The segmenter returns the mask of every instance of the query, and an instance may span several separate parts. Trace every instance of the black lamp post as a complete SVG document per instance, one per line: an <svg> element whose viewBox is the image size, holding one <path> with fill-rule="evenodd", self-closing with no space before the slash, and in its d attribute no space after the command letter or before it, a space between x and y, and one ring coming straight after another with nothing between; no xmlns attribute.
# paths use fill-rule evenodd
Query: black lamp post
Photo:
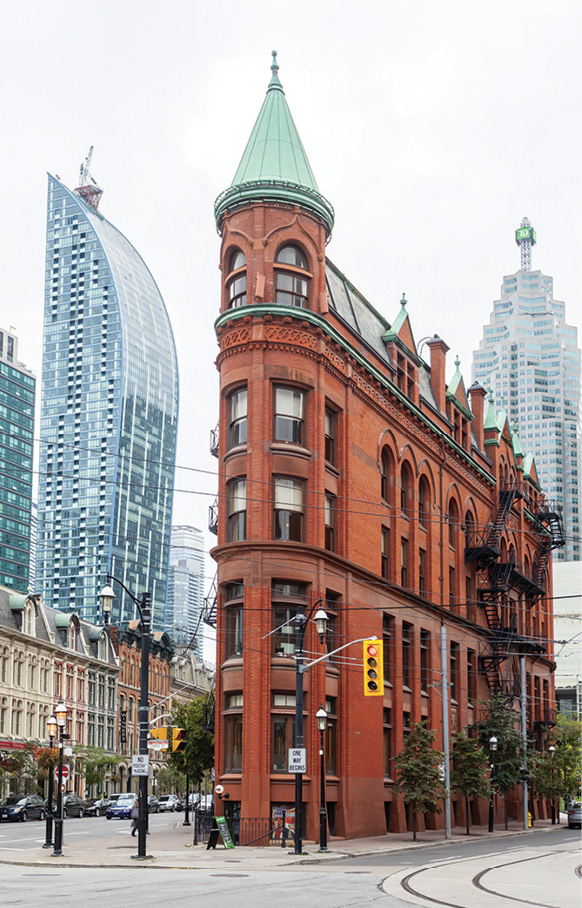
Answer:
<svg viewBox="0 0 582 908"><path fill-rule="evenodd" d="M53 804L54 768L51 764L49 768L48 789L45 842L43 848L53 847L53 816L52 812ZM49 719L47 724L47 728L49 736L49 745L52 752L54 745L54 740L57 734L57 720L53 713Z"/></svg>
<svg viewBox="0 0 582 908"><path fill-rule="evenodd" d="M317 605L321 605L321 598L313 606L307 618L300 610L295 617L296 627L296 702L295 725L295 749L302 749L304 741L303 736L303 673L312 666L303 666L303 646L307 624L311 618ZM295 831L294 854L302 854L302 800L303 772L295 772ZM321 643L324 643L328 617L324 610L320 607L314 618L318 635Z"/></svg>
<svg viewBox="0 0 582 908"><path fill-rule="evenodd" d="M323 706L320 707L316 714L317 723L320 734L320 848L320 852L327 852L327 820L326 809L325 746L325 733L327 726L327 713Z"/></svg>
<svg viewBox="0 0 582 908"><path fill-rule="evenodd" d="M549 752L551 756L552 776L552 788L554 787L555 781L555 770L554 757L556 749L554 745L550 745ZM551 810L551 821L552 825L556 825L556 802L554 797L552 797ZM558 811L558 823L559 821L559 809Z"/></svg>
<svg viewBox="0 0 582 908"><path fill-rule="evenodd" d="M190 807L189 803L190 795L189 793L190 783L187 770L186 773L186 791L185 812L185 816L182 826L191 826L190 817Z"/></svg>
<svg viewBox="0 0 582 908"><path fill-rule="evenodd" d="M147 746L149 727L149 663L151 620L151 594L143 591L140 601L131 593L123 583L112 575L108 575L107 584L100 594L102 609L108 624L108 617L111 613L115 596L111 585L111 581L118 583L134 603L140 616L142 629L141 644L140 685L140 699L138 713L139 735L139 755L147 757L148 751ZM138 859L144 859L148 857L146 853L146 842L148 811L148 774L139 775L138 854L131 856ZM144 763L148 763L147 758Z"/></svg>
<svg viewBox="0 0 582 908"><path fill-rule="evenodd" d="M62 793L63 761L64 741L69 739L69 735L65 733L68 712L67 708L61 700L54 711L57 726L59 734L59 755L57 781L57 805L56 816L54 822L54 848L51 856L62 856L63 832L63 800Z"/></svg>
<svg viewBox="0 0 582 908"><path fill-rule="evenodd" d="M490 792L489 815L488 830L490 833L494 831L494 793L493 784L494 768L493 755L490 770ZM491 736L489 740L489 749L492 756L497 749L498 742L496 736Z"/></svg>

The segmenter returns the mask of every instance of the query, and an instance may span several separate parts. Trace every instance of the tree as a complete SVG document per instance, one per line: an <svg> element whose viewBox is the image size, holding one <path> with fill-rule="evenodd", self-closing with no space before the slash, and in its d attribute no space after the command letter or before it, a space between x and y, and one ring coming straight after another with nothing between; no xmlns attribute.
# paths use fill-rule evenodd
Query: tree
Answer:
<svg viewBox="0 0 582 908"><path fill-rule="evenodd" d="M554 742L556 749L554 756L555 767L560 779L560 796L569 801L576 799L579 795L581 784L581 773L580 769L582 756L581 738L582 732L582 722L576 719L572 719L562 714L558 714L556 728L554 734Z"/></svg>
<svg viewBox="0 0 582 908"><path fill-rule="evenodd" d="M451 775L451 788L463 794L465 799L466 825L466 834L470 836L470 817L469 798L485 798L489 796L490 790L487 781L487 772L489 768L489 759L483 748L477 740L467 737L466 732L462 730L454 736L453 743Z"/></svg>
<svg viewBox="0 0 582 908"><path fill-rule="evenodd" d="M541 751L529 750L528 756L529 784L531 788L540 798L555 800L561 798L562 780L558 768L558 762L552 754L547 751Z"/></svg>
<svg viewBox="0 0 582 908"><path fill-rule="evenodd" d="M510 707L507 697L502 694L492 694L485 706L487 714L485 719L473 726L478 730L480 742L491 761L493 768L491 783L492 788L504 797L505 805L505 827L508 828L507 807L507 795L510 789L521 782L521 769L523 762L523 744L521 734L516 727L520 721L520 715ZM497 738L497 750L489 753L489 741L491 737Z"/></svg>
<svg viewBox="0 0 582 908"><path fill-rule="evenodd" d="M441 779L440 765L444 758L443 753L433 748L436 733L426 727L426 719L421 722L413 724L410 732L406 737L403 749L395 758L396 780L394 787L395 792L401 794L404 801L410 805L413 813L413 840L416 841L416 811L429 812L441 812L440 801L446 794Z"/></svg>
<svg viewBox="0 0 582 908"><path fill-rule="evenodd" d="M120 762L122 758L120 756L108 752L102 748L87 746L78 746L74 748L76 758L83 763L84 767L86 788L89 789L94 786L102 786L108 772Z"/></svg>
<svg viewBox="0 0 582 908"><path fill-rule="evenodd" d="M35 755L38 745L31 742L26 744L23 750L9 752L2 762L1 767L8 778L10 789L17 794L30 794L35 793L39 790L38 779L38 768Z"/></svg>
<svg viewBox="0 0 582 908"><path fill-rule="evenodd" d="M206 729L206 696L201 696L187 703L179 704L173 713L172 720L174 725L183 729L185 734L185 746L183 750L171 754L170 762L173 767L188 777L192 783L198 784L203 780L205 772L214 765L214 738Z"/></svg>
<svg viewBox="0 0 582 908"><path fill-rule="evenodd" d="M178 794L185 786L185 775L177 769L172 764L168 764L158 772L157 779L157 791L161 794L174 793Z"/></svg>

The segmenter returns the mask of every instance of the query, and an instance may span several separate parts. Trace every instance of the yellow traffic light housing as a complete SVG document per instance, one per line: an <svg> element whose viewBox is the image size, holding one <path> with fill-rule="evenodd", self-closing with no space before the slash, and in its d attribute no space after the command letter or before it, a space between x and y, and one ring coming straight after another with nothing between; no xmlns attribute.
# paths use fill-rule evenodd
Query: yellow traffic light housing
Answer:
<svg viewBox="0 0 582 908"><path fill-rule="evenodd" d="M177 727L172 727L172 752L180 751L184 749L186 743L185 736L185 730Z"/></svg>
<svg viewBox="0 0 582 908"><path fill-rule="evenodd" d="M383 660L383 641L375 640L366 640L363 644L364 672L364 696L384 696Z"/></svg>
<svg viewBox="0 0 582 908"><path fill-rule="evenodd" d="M149 733L152 739L162 740L167 741L168 737L168 727L157 727L159 728L150 729Z"/></svg>

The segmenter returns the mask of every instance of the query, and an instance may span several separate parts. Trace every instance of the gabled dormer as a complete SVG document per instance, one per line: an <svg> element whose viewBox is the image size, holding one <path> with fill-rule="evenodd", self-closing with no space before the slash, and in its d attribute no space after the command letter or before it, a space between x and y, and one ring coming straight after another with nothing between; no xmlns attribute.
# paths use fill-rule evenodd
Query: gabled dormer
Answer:
<svg viewBox="0 0 582 908"><path fill-rule="evenodd" d="M400 303L401 307L395 320L382 337L396 370L396 383L399 389L405 394L417 405L419 404L419 385L418 372L421 362L417 350L407 309L407 302L404 292Z"/></svg>
<svg viewBox="0 0 582 908"><path fill-rule="evenodd" d="M455 441L462 446L464 450L471 452L471 423L474 418L467 395L463 377L459 369L460 361L457 355L455 362L456 370L446 392L446 407L447 415L451 424L451 430Z"/></svg>

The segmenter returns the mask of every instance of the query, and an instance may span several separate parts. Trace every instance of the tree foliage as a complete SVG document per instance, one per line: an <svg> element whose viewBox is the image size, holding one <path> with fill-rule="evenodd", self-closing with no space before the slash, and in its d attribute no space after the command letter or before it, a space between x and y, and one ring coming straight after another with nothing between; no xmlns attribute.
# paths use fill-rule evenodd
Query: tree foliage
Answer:
<svg viewBox="0 0 582 908"><path fill-rule="evenodd" d="M170 754L170 761L171 765L189 778L192 783L198 784L203 780L205 772L214 765L214 736L206 730L206 696L201 696L187 703L179 704L175 710L172 717L173 724L183 729L185 733L185 746L183 750Z"/></svg>
<svg viewBox="0 0 582 908"><path fill-rule="evenodd" d="M38 766L34 755L38 745L31 742L26 744L23 750L11 751L1 763L2 772L8 780L9 786L11 791L18 794L30 794L35 793L39 790L38 775Z"/></svg>
<svg viewBox="0 0 582 908"><path fill-rule="evenodd" d="M403 749L395 758L396 778L394 789L413 810L413 837L416 841L416 812L440 812L440 801L445 795L444 787L441 779L440 765L444 758L443 752L434 749L435 732L427 728L426 720L413 725L410 733L406 736Z"/></svg>
<svg viewBox="0 0 582 908"><path fill-rule="evenodd" d="M572 719L562 714L558 714L556 727L554 731L554 743L556 750L553 758L560 778L561 796L567 800L575 799L580 795L581 781L581 773L582 751L581 741L582 735L582 722L576 719Z"/></svg>
<svg viewBox="0 0 582 908"><path fill-rule="evenodd" d="M179 794L185 790L186 779L183 773L170 763L169 763L157 773L157 792L159 795L172 793Z"/></svg>
<svg viewBox="0 0 582 908"><path fill-rule="evenodd" d="M506 696L499 694L492 694L486 705L487 717L476 725L481 743L493 766L492 787L505 797L509 790L521 781L521 769L523 761L523 749L522 736L519 730L520 716L508 703ZM497 751L489 752L489 741L491 737L497 737Z"/></svg>
<svg viewBox="0 0 582 908"><path fill-rule="evenodd" d="M454 736L453 743L451 773L451 788L464 795L466 811L466 827L467 835L470 835L470 820L469 799L488 797L490 792L489 783L487 778L490 762L488 756L477 740L469 738L463 729Z"/></svg>
<svg viewBox="0 0 582 908"><path fill-rule="evenodd" d="M76 759L82 762L84 768L86 787L90 788L93 786L102 786L107 774L122 760L121 756L109 752L101 748L89 746L75 746L74 751Z"/></svg>

